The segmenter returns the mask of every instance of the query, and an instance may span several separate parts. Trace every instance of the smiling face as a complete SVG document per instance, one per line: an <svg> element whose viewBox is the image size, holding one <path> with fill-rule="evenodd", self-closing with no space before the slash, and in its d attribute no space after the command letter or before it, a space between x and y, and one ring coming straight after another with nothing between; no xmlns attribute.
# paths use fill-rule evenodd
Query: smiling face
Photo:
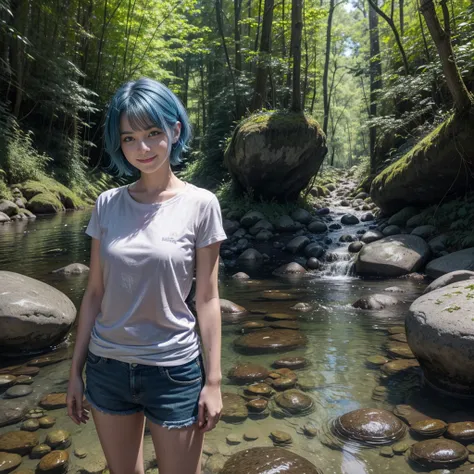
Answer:
<svg viewBox="0 0 474 474"><path fill-rule="evenodd" d="M122 114L120 121L120 139L122 152L129 163L143 173L151 173L155 172L163 166L169 167L169 139L165 131L154 125L150 124L142 129L134 129L126 115ZM173 136L172 141L174 142L178 139L181 125L178 121L173 131Z"/></svg>

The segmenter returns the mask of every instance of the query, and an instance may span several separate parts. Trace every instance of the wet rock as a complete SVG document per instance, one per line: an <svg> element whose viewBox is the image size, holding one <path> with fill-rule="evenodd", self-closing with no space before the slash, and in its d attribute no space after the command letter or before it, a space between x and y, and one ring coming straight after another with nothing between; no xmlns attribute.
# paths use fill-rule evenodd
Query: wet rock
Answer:
<svg viewBox="0 0 474 474"><path fill-rule="evenodd" d="M27 402L19 400L0 400L0 427L6 426L12 424L14 424L23 419L26 413L27 409Z"/></svg>
<svg viewBox="0 0 474 474"><path fill-rule="evenodd" d="M248 416L248 411L245 400L239 395L231 393L222 393L223 408L221 414L221 419L226 422L232 423L244 421Z"/></svg>
<svg viewBox="0 0 474 474"><path fill-rule="evenodd" d="M22 460L20 455L12 453L0 452L0 473L7 473L12 471L21 464Z"/></svg>
<svg viewBox="0 0 474 474"><path fill-rule="evenodd" d="M48 355L42 356L34 359L28 362L28 366L38 367L42 367L54 364L63 361L67 359L67 355L65 351L60 351L62 352L55 353Z"/></svg>
<svg viewBox="0 0 474 474"><path fill-rule="evenodd" d="M392 286L392 287L385 288L384 291L390 293L405 293L405 290L401 289L401 288L396 286Z"/></svg>
<svg viewBox="0 0 474 474"><path fill-rule="evenodd" d="M9 374L3 374L1 375L0 376L0 390L6 389L7 388L15 384L17 379L17 377Z"/></svg>
<svg viewBox="0 0 474 474"><path fill-rule="evenodd" d="M265 411L268 405L268 401L267 399L259 398L260 399L255 399L248 401L246 405L250 413L261 413Z"/></svg>
<svg viewBox="0 0 474 474"><path fill-rule="evenodd" d="M42 473L49 474L61 474L66 473L68 469L69 455L67 451L52 451L52 452L43 457L37 467L38 474Z"/></svg>
<svg viewBox="0 0 474 474"><path fill-rule="evenodd" d="M341 219L341 223L344 225L355 225L359 223L359 219L355 215L351 214L344 214Z"/></svg>
<svg viewBox="0 0 474 474"><path fill-rule="evenodd" d="M474 312L474 284L468 280L454 283L421 296L410 306L406 319L406 331L408 344L419 361L427 382L435 388L455 394L464 395L474 395L474 326L472 322L472 316Z"/></svg>
<svg viewBox="0 0 474 474"><path fill-rule="evenodd" d="M46 444L38 444L31 450L29 458L34 459L40 459L51 452L52 451L51 447Z"/></svg>
<svg viewBox="0 0 474 474"><path fill-rule="evenodd" d="M307 260L306 265L310 270L318 270L320 269L322 265L320 261L316 258L312 257Z"/></svg>
<svg viewBox="0 0 474 474"><path fill-rule="evenodd" d="M74 451L75 458L76 457L80 459L83 459L87 457L87 453L84 449L80 448L76 448Z"/></svg>
<svg viewBox="0 0 474 474"><path fill-rule="evenodd" d="M217 474L222 472L223 467L227 460L227 457L221 454L217 453L209 457L207 461L206 462L205 467L204 474Z"/></svg>
<svg viewBox="0 0 474 474"><path fill-rule="evenodd" d="M455 474L461 474L474 473L474 464L466 464L456 469ZM432 471L432 474L435 474L435 471ZM444 471L443 473L439 473L441 474L445 474ZM448 473L449 474L451 471L448 472Z"/></svg>
<svg viewBox="0 0 474 474"><path fill-rule="evenodd" d="M445 432L447 428L447 424L443 421L438 419L428 419L424 420L421 420L414 423L409 428L416 434L420 436L431 438L441 436Z"/></svg>
<svg viewBox="0 0 474 474"><path fill-rule="evenodd" d="M237 259L237 260L242 263L257 264L262 262L263 260L263 255L255 249L251 248L247 248L242 254L241 253Z"/></svg>
<svg viewBox="0 0 474 474"><path fill-rule="evenodd" d="M373 221L374 220L374 216L371 212L367 212L362 215L360 220L363 222Z"/></svg>
<svg viewBox="0 0 474 474"><path fill-rule="evenodd" d="M343 438L347 438L369 444L378 444L376 445L390 444L397 440L401 439L406 433L407 427L402 421L387 410L368 408L352 411L336 419L333 426L333 430L336 435Z"/></svg>
<svg viewBox="0 0 474 474"><path fill-rule="evenodd" d="M437 232L437 230L435 226L431 225L421 225L423 226L418 226L412 230L411 235L415 235L427 240L434 236Z"/></svg>
<svg viewBox="0 0 474 474"><path fill-rule="evenodd" d="M265 217L261 212L257 211L249 211L241 218L240 223L243 227L248 228L252 227L253 226L258 222L265 219Z"/></svg>
<svg viewBox="0 0 474 474"><path fill-rule="evenodd" d="M261 298L267 300L288 301L295 300L296 296L290 293L285 292L278 290L266 290L261 293Z"/></svg>
<svg viewBox="0 0 474 474"><path fill-rule="evenodd" d="M280 368L299 369L303 368L309 365L309 360L301 356L297 357L287 357L281 358L273 362L272 366L277 369Z"/></svg>
<svg viewBox="0 0 474 474"><path fill-rule="evenodd" d="M411 426L416 423L422 421L426 421L431 419L430 417L420 412L410 405L401 404L396 406L393 412L395 415Z"/></svg>
<svg viewBox="0 0 474 474"><path fill-rule="evenodd" d="M287 320L280 320L278 321L269 321L268 326L269 327L275 329L280 329L299 330L300 328L299 324L297 321Z"/></svg>
<svg viewBox="0 0 474 474"><path fill-rule="evenodd" d="M356 242L351 242L350 246L349 244L348 251L351 253L356 253L360 251L364 245L365 244L361 241L354 241Z"/></svg>
<svg viewBox="0 0 474 474"><path fill-rule="evenodd" d="M399 455L403 454L404 453L410 448L410 444L406 442L402 441L395 443L392 447L394 454Z"/></svg>
<svg viewBox="0 0 474 474"><path fill-rule="evenodd" d="M380 231L374 230L370 230L363 234L361 240L364 244L368 244L379 240L383 238L384 236Z"/></svg>
<svg viewBox="0 0 474 474"><path fill-rule="evenodd" d="M388 225L397 225L403 227L407 224L408 220L418 214L418 210L412 206L408 206L399 211L390 217L388 221Z"/></svg>
<svg viewBox="0 0 474 474"><path fill-rule="evenodd" d="M450 468L462 463L468 458L468 450L462 445L454 441L440 438L427 440L416 443L411 447L409 456L410 460L424 467L433 469L438 468Z"/></svg>
<svg viewBox="0 0 474 474"><path fill-rule="evenodd" d="M264 219L259 221L249 229L249 233L254 236L258 234L259 232L264 231L270 232L270 233L274 231L274 226L268 221Z"/></svg>
<svg viewBox="0 0 474 474"><path fill-rule="evenodd" d="M383 356L379 355L375 355L368 357L366 360L368 364L376 366L381 366L389 362L389 359Z"/></svg>
<svg viewBox="0 0 474 474"><path fill-rule="evenodd" d="M314 402L308 395L301 391L296 389L291 389L283 392L279 394L275 397L275 401L279 407L283 409L285 412L289 412L291 414L299 414L309 412L313 407Z"/></svg>
<svg viewBox="0 0 474 474"><path fill-rule="evenodd" d="M305 335L298 331L283 329L278 329L276 330L264 330L241 336L234 342L235 348L247 354L251 353L255 354L260 353L267 353L294 349L305 346L307 343L307 339Z"/></svg>
<svg viewBox="0 0 474 474"><path fill-rule="evenodd" d="M395 225L388 225L382 230L382 234L386 237L392 236L396 235L401 234L401 228Z"/></svg>
<svg viewBox="0 0 474 474"><path fill-rule="evenodd" d="M260 435L258 431L255 429L249 428L251 429L246 430L246 431L243 436L246 441L254 441L258 439Z"/></svg>
<svg viewBox="0 0 474 474"><path fill-rule="evenodd" d="M26 413L25 417L29 419L38 419L46 415L43 409L38 409L40 408L36 409L32 409L30 410Z"/></svg>
<svg viewBox="0 0 474 474"><path fill-rule="evenodd" d="M307 271L299 264L295 262L293 262L286 264L282 265L273 271L272 274L276 276L295 275L303 275L307 273Z"/></svg>
<svg viewBox="0 0 474 474"><path fill-rule="evenodd" d="M28 454L34 446L36 446L39 442L37 435L34 433L23 431L11 431L0 435L0 451L18 454L22 456Z"/></svg>
<svg viewBox="0 0 474 474"><path fill-rule="evenodd" d="M447 428L446 437L447 437L463 444L468 444L474 442L474 422L469 421L462 422L450 423Z"/></svg>
<svg viewBox="0 0 474 474"><path fill-rule="evenodd" d="M73 324L76 316L76 308L70 299L58 290L43 282L17 273L6 271L0 271L0 286L2 290L0 297L0 346L2 350L19 352L46 348L61 341Z"/></svg>
<svg viewBox="0 0 474 474"><path fill-rule="evenodd" d="M294 377L282 376L282 377L275 379L272 384L275 389L278 390L286 390L292 388L296 385L296 377Z"/></svg>
<svg viewBox="0 0 474 474"><path fill-rule="evenodd" d="M259 383L251 385L250 385L246 387L244 391L246 395L251 395L256 396L259 398L264 397L269 398L273 393L272 387L269 385L265 383Z"/></svg>
<svg viewBox="0 0 474 474"><path fill-rule="evenodd" d="M8 217L5 213L1 212L0 213L0 223L10 222L11 221L10 217Z"/></svg>
<svg viewBox="0 0 474 474"><path fill-rule="evenodd" d="M392 361L391 361L381 367L381 371L387 375L394 375L400 372L414 368L419 366L419 362L415 359L397 359Z"/></svg>
<svg viewBox="0 0 474 474"><path fill-rule="evenodd" d="M220 308L222 313L240 314L245 313L248 311L243 307L229 300L224 299L220 299Z"/></svg>
<svg viewBox="0 0 474 474"><path fill-rule="evenodd" d="M328 226L324 222L317 220L315 220L308 225L308 231L313 234L320 234L324 233L328 231Z"/></svg>
<svg viewBox="0 0 474 474"><path fill-rule="evenodd" d="M266 328L268 326L264 323L259 321L249 321L242 324L241 331L244 334L258 330Z"/></svg>
<svg viewBox="0 0 474 474"><path fill-rule="evenodd" d="M342 229L342 226L338 223L334 223L329 225L329 229L333 230L337 230Z"/></svg>
<svg viewBox="0 0 474 474"><path fill-rule="evenodd" d="M415 357L408 344L397 342L392 342L388 344L387 350L390 355L395 358L415 359Z"/></svg>
<svg viewBox="0 0 474 474"><path fill-rule="evenodd" d="M270 433L270 437L275 445L280 446L291 445L292 443L292 438L290 434L286 432L279 430L275 430Z"/></svg>
<svg viewBox="0 0 474 474"><path fill-rule="evenodd" d="M67 275L71 275L84 274L89 272L89 267L86 265L79 263L73 263L66 266L52 271L53 274Z"/></svg>
<svg viewBox="0 0 474 474"><path fill-rule="evenodd" d="M245 280L250 279L250 276L247 274L243 272L239 272L232 275L232 278L239 280Z"/></svg>
<svg viewBox="0 0 474 474"><path fill-rule="evenodd" d="M290 309L297 311L304 312L308 312L312 310L313 309L311 305L307 303L298 303L293 306Z"/></svg>
<svg viewBox="0 0 474 474"><path fill-rule="evenodd" d="M468 280L474 280L474 272L467 270L458 270L443 275L435 280L425 289L424 294L426 294L430 292L444 287L457 282Z"/></svg>
<svg viewBox="0 0 474 474"><path fill-rule="evenodd" d="M426 267L425 271L428 276L435 279L445 274L459 270L472 270L474 267L474 247L473 247L451 253L442 257L437 258L429 262Z"/></svg>
<svg viewBox="0 0 474 474"><path fill-rule="evenodd" d="M304 435L310 438L316 437L318 433L318 429L316 425L314 423L308 422L310 423L306 423L302 428L302 430Z"/></svg>
<svg viewBox="0 0 474 474"><path fill-rule="evenodd" d="M44 396L39 402L39 406L45 409L50 410L61 408L65 408L67 406L66 399L66 393L52 393Z"/></svg>
<svg viewBox="0 0 474 474"><path fill-rule="evenodd" d="M263 366L251 363L243 363L235 366L229 371L228 375L229 379L235 383L242 384L247 384L256 382L260 382L264 380L268 377L269 370L264 367Z"/></svg>
<svg viewBox="0 0 474 474"><path fill-rule="evenodd" d="M65 449L70 446L71 442L71 437L69 433L65 430L60 429L49 432L46 438L45 443L49 445L52 449Z"/></svg>
<svg viewBox="0 0 474 474"><path fill-rule="evenodd" d="M30 385L15 385L9 388L8 388L4 395L8 398L18 398L26 396L32 393L33 389Z"/></svg>
<svg viewBox="0 0 474 474"><path fill-rule="evenodd" d="M308 245L304 248L304 252L305 256L309 258L313 257L315 258L319 258L324 254L324 250L322 246L317 243L313 242Z"/></svg>
<svg viewBox="0 0 474 474"><path fill-rule="evenodd" d="M269 313L264 316L264 320L271 321L292 320L296 320L297 316L292 314L280 313Z"/></svg>
<svg viewBox="0 0 474 474"><path fill-rule="evenodd" d="M386 307L395 305L399 303L398 299L395 298L389 295L379 294L376 294L365 297L363 297L354 302L352 306L359 309L378 310L386 308Z"/></svg>
<svg viewBox="0 0 474 474"><path fill-rule="evenodd" d="M389 328L388 329L388 333L391 335L402 333L404 334L405 332L405 327L403 326L393 326Z"/></svg>
<svg viewBox="0 0 474 474"><path fill-rule="evenodd" d="M306 210L301 208L298 208L291 213L291 217L294 221L299 222L306 225L306 224L310 223L313 218L311 214Z"/></svg>
<svg viewBox="0 0 474 474"><path fill-rule="evenodd" d="M21 430L23 431L27 431L32 432L37 431L40 427L39 421L36 419L28 419L23 422L21 426Z"/></svg>
<svg viewBox="0 0 474 474"><path fill-rule="evenodd" d="M381 456L390 458L394 456L394 452L392 448L389 446L385 446L381 448L380 453Z"/></svg>
<svg viewBox="0 0 474 474"><path fill-rule="evenodd" d="M407 339L406 334L402 333L398 333L400 334L397 334L389 336L389 340L394 341L405 343L407 343Z"/></svg>
<svg viewBox="0 0 474 474"><path fill-rule="evenodd" d="M297 230L298 230L302 227L300 223L295 222L291 217L287 215L284 215L279 217L275 225L276 229L277 230L281 232L291 232Z"/></svg>
<svg viewBox="0 0 474 474"><path fill-rule="evenodd" d="M225 233L229 236L233 235L239 228L240 226L239 222L235 220L225 219L223 221L223 226Z"/></svg>
<svg viewBox="0 0 474 474"><path fill-rule="evenodd" d="M304 458L288 450L278 447L257 447L238 452L230 457L225 464L220 474L264 474L285 472L285 474L320 474L323 472Z"/></svg>
<svg viewBox="0 0 474 474"><path fill-rule="evenodd" d="M242 439L239 435L231 433L232 434L227 435L226 440L228 444L235 445L240 444L242 441Z"/></svg>

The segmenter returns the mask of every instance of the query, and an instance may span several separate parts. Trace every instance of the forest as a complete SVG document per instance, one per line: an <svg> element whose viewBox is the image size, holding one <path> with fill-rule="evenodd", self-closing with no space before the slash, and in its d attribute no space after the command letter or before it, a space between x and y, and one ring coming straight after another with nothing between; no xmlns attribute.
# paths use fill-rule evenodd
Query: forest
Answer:
<svg viewBox="0 0 474 474"><path fill-rule="evenodd" d="M102 129L107 102L122 82L146 76L163 82L177 94L189 112L193 128L193 144L180 169L183 177L214 190L229 184L229 173L223 158L233 132L241 120L258 111L300 111L317 121L327 140L327 150L322 167L349 168L357 164L359 179L371 178L412 149L421 140L451 117L453 109L465 114L472 106L474 38L474 2L470 0L253 0L78 0L0 0L0 36L1 52L0 75L0 197L10 198L12 185L32 181L65 186L76 194L72 200L78 204L93 200L101 186L110 186L126 178L112 178L105 172L109 161L103 150Z"/></svg>

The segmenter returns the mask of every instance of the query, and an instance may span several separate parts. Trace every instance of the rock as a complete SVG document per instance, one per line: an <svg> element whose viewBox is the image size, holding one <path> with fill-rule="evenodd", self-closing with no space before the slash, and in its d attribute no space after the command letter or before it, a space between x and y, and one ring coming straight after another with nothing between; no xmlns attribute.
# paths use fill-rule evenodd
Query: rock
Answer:
<svg viewBox="0 0 474 474"><path fill-rule="evenodd" d="M247 429L243 436L246 441L253 441L258 439L260 435L258 431L257 430L253 428L248 428L250 429Z"/></svg>
<svg viewBox="0 0 474 474"><path fill-rule="evenodd" d="M296 297L292 294L278 290L265 290L261 293L261 297L265 300L286 301L290 301L296 299Z"/></svg>
<svg viewBox="0 0 474 474"><path fill-rule="evenodd" d="M362 236L361 240L364 244L368 244L379 240L383 238L384 236L381 231L374 230L370 230L366 232Z"/></svg>
<svg viewBox="0 0 474 474"><path fill-rule="evenodd" d="M89 271L89 267L83 264L79 263L73 263L63 267L62 267L56 270L54 270L51 272L55 274L68 275L72 275L88 273Z"/></svg>
<svg viewBox="0 0 474 474"><path fill-rule="evenodd" d="M320 269L322 265L320 261L316 258L312 257L307 260L306 265L310 270L318 270Z"/></svg>
<svg viewBox="0 0 474 474"><path fill-rule="evenodd" d="M265 411L268 405L268 400L266 399L261 398L257 399L254 399L249 401L246 405L250 413L261 413Z"/></svg>
<svg viewBox="0 0 474 474"><path fill-rule="evenodd" d="M400 455L406 452L410 447L410 446L407 442L401 441L392 445L392 449L395 455Z"/></svg>
<svg viewBox="0 0 474 474"><path fill-rule="evenodd" d="M225 464L220 474L264 474L275 473L296 474L322 474L322 471L304 458L286 449L278 447L257 447L238 452L230 457Z"/></svg>
<svg viewBox="0 0 474 474"><path fill-rule="evenodd" d="M370 296L361 298L352 304L353 307L361 309L378 310L386 308L386 307L395 305L399 303L397 299L389 295L379 294L375 294Z"/></svg>
<svg viewBox="0 0 474 474"><path fill-rule="evenodd" d="M46 438L45 443L54 449L65 449L70 446L71 442L71 437L69 433L65 430L60 429L49 432Z"/></svg>
<svg viewBox="0 0 474 474"><path fill-rule="evenodd" d="M44 429L50 428L55 425L56 419L52 416L44 416L38 419L39 425L40 427Z"/></svg>
<svg viewBox="0 0 474 474"><path fill-rule="evenodd" d="M316 213L319 216L328 215L330 213L330 209L326 207L324 207L317 210Z"/></svg>
<svg viewBox="0 0 474 474"><path fill-rule="evenodd" d="M407 339L406 334L402 333L398 334L397 334L389 336L389 340L394 341L400 342L407 343Z"/></svg>
<svg viewBox="0 0 474 474"><path fill-rule="evenodd" d="M279 329L277 330L264 330L241 336L234 342L236 349L246 354L253 353L253 354L268 353L279 351L284 351L294 349L305 346L307 344L307 340L306 336L298 331L296 331L285 329Z"/></svg>
<svg viewBox="0 0 474 474"><path fill-rule="evenodd" d="M228 377L232 382L240 384L245 384L263 381L268 377L269 370L262 366L256 364L250 363L245 363L234 366L228 373Z"/></svg>
<svg viewBox="0 0 474 474"><path fill-rule="evenodd" d="M0 400L0 427L6 426L12 424L14 424L23 419L25 414L27 410L27 401L11 400Z"/></svg>
<svg viewBox="0 0 474 474"><path fill-rule="evenodd" d="M305 256L309 258L313 257L316 258L320 258L324 253L324 249L317 243L311 243L304 248L304 252Z"/></svg>
<svg viewBox="0 0 474 474"><path fill-rule="evenodd" d="M424 294L426 294L432 291L460 281L470 280L474 280L474 272L467 270L458 270L445 274L441 276L435 280L425 289Z"/></svg>
<svg viewBox="0 0 474 474"><path fill-rule="evenodd" d="M289 308L295 311L306 312L308 312L312 310L313 309L311 305L308 303L300 302Z"/></svg>
<svg viewBox="0 0 474 474"><path fill-rule="evenodd" d="M263 219L259 221L249 229L249 233L252 235L256 235L260 232L262 231L266 231L273 232L274 230L274 226L268 221L264 219Z"/></svg>
<svg viewBox="0 0 474 474"><path fill-rule="evenodd" d="M358 254L356 262L356 272L361 275L373 275L391 277L395 277L416 271L423 266L429 257L430 251L428 246L424 240L419 237L408 235L395 235L397 236L387 237L372 243L365 245Z"/></svg>
<svg viewBox="0 0 474 474"><path fill-rule="evenodd" d="M348 251L351 253L356 253L360 251L364 245L365 244L361 241L354 241L356 242L351 242L348 248Z"/></svg>
<svg viewBox="0 0 474 474"><path fill-rule="evenodd" d="M62 351L60 352L54 353L36 358L29 361L27 365L35 367L42 367L57 363L62 361L67 358L67 353Z"/></svg>
<svg viewBox="0 0 474 474"><path fill-rule="evenodd" d="M405 334L405 327L403 326L393 326L389 328L388 329L388 333L391 335L399 334L401 333Z"/></svg>
<svg viewBox="0 0 474 474"><path fill-rule="evenodd" d="M415 433L420 436L429 438L433 438L441 436L447 429L447 425L444 421L437 419L428 419L424 420L421 420L414 423L409 428Z"/></svg>
<svg viewBox="0 0 474 474"><path fill-rule="evenodd" d="M381 366L389 362L389 358L388 360L386 357L379 355L374 355L369 357L368 357L366 361L368 364L376 366Z"/></svg>
<svg viewBox="0 0 474 474"><path fill-rule="evenodd" d="M0 223L10 222L11 220L5 213L1 212L0 213Z"/></svg>
<svg viewBox="0 0 474 474"><path fill-rule="evenodd" d="M0 376L0 390L3 390L15 384L17 379L17 377L13 375L7 374L3 374L1 375Z"/></svg>
<svg viewBox="0 0 474 474"><path fill-rule="evenodd" d="M272 232L271 232L267 230L260 230L257 235L256 233L255 239L258 241L266 241L270 240L273 236Z"/></svg>
<svg viewBox="0 0 474 474"><path fill-rule="evenodd" d="M401 288L396 286L392 286L392 287L385 288L384 291L391 293L405 293L405 290L401 289Z"/></svg>
<svg viewBox="0 0 474 474"><path fill-rule="evenodd" d="M221 420L231 423L240 422L244 421L248 416L248 411L245 400L240 395L229 393L224 392L222 395L223 407L221 414Z"/></svg>
<svg viewBox="0 0 474 474"><path fill-rule="evenodd" d="M362 215L360 220L363 222L367 222L372 221L374 220L374 216L371 212L367 212Z"/></svg>
<svg viewBox="0 0 474 474"><path fill-rule="evenodd" d="M251 263L260 263L264 260L262 254L255 249L251 248L245 250L242 254L240 254L237 260L240 262Z"/></svg>
<svg viewBox="0 0 474 474"><path fill-rule="evenodd" d="M381 456L390 458L394 456L394 452L392 448L389 446L385 446L381 448L380 453Z"/></svg>
<svg viewBox="0 0 474 474"><path fill-rule="evenodd" d="M399 211L390 217L388 221L388 225L396 225L401 227L405 227L409 219L418 214L418 210L414 207L408 206Z"/></svg>
<svg viewBox="0 0 474 474"><path fill-rule="evenodd" d="M420 237L426 240L428 240L436 234L437 230L433 225L424 225L416 227L412 230L411 235L415 235Z"/></svg>
<svg viewBox="0 0 474 474"><path fill-rule="evenodd" d="M338 230L342 228L342 226L338 223L334 223L329 225L329 229L334 230Z"/></svg>
<svg viewBox="0 0 474 474"><path fill-rule="evenodd" d="M32 459L40 459L51 452L52 451L51 447L46 444L37 444L32 450L29 457Z"/></svg>
<svg viewBox="0 0 474 474"><path fill-rule="evenodd" d="M249 228L253 226L258 222L262 220L265 220L265 217L261 212L257 211L249 211L242 217L240 221L240 225L245 228Z"/></svg>
<svg viewBox="0 0 474 474"><path fill-rule="evenodd" d="M474 247L452 253L448 255L434 259L428 263L425 270L426 274L432 278L437 278L448 273L459 270L465 270L474 271Z"/></svg>
<svg viewBox="0 0 474 474"><path fill-rule="evenodd" d="M233 279L242 280L246 280L250 279L250 276L247 274L243 272L239 272L233 275L232 276Z"/></svg>
<svg viewBox="0 0 474 474"><path fill-rule="evenodd" d="M433 238L428 241L428 244L433 254L438 257L443 252L447 250L448 243L449 237L447 234L442 234Z"/></svg>
<svg viewBox="0 0 474 474"><path fill-rule="evenodd" d="M17 366L12 369L6 368L6 373L19 377L20 376L30 376L34 377L35 376L40 372L40 368L36 367L21 366Z"/></svg>
<svg viewBox="0 0 474 474"><path fill-rule="evenodd" d="M302 266L295 262L290 262L292 263L282 265L273 271L272 274L276 276L291 275L303 275L307 273L305 269Z"/></svg>
<svg viewBox="0 0 474 474"><path fill-rule="evenodd" d="M420 412L413 407L405 404L401 404L396 406L393 412L396 416L400 418L404 421L411 426L421 421L427 421L432 419L428 416Z"/></svg>
<svg viewBox="0 0 474 474"><path fill-rule="evenodd" d="M280 313L267 313L264 317L265 320L270 321L293 320L297 320L297 316L292 314Z"/></svg>
<svg viewBox="0 0 474 474"><path fill-rule="evenodd" d="M306 187L312 177L317 173L327 151L326 140L318 124L314 119L299 113L291 113L276 111L255 114L241 121L235 129L230 143L225 152L224 160L234 180L247 191L251 191L255 199L260 197L284 201L292 201L296 199L302 189Z"/></svg>
<svg viewBox="0 0 474 474"><path fill-rule="evenodd" d="M22 431L27 431L32 432L37 431L40 427L39 421L36 419L27 419L22 423L21 428Z"/></svg>
<svg viewBox="0 0 474 474"><path fill-rule="evenodd" d="M414 359L415 357L408 344L399 342L392 342L388 344L387 350L390 356L395 358Z"/></svg>
<svg viewBox="0 0 474 474"><path fill-rule="evenodd" d="M411 369L420 365L418 361L414 359L397 359L389 362L382 366L381 369L382 372L387 375L394 375L400 372Z"/></svg>
<svg viewBox="0 0 474 474"><path fill-rule="evenodd" d="M382 230L382 234L386 237L401 234L401 230L399 226L393 225L388 225Z"/></svg>
<svg viewBox="0 0 474 474"><path fill-rule="evenodd" d="M341 219L341 223L344 225L355 225L359 223L360 222L356 215L350 214L344 214Z"/></svg>
<svg viewBox="0 0 474 474"><path fill-rule="evenodd" d="M309 244L310 242L309 238L305 236L300 236L293 238L286 246L286 251L287 249L290 253L295 254L301 250Z"/></svg>
<svg viewBox="0 0 474 474"><path fill-rule="evenodd" d="M369 408L365 408L352 411L336 419L333 426L333 432L339 437L343 439L349 439L371 445L380 445L389 444L404 437L407 430L406 425L389 411L381 409Z"/></svg>
<svg viewBox="0 0 474 474"><path fill-rule="evenodd" d="M17 454L12 453L0 452L0 473L7 473L12 471L21 464L22 460L21 456Z"/></svg>
<svg viewBox="0 0 474 474"><path fill-rule="evenodd" d="M306 423L302 428L303 434L308 437L312 438L317 436L318 432L318 428L314 424L310 422L311 423Z"/></svg>
<svg viewBox="0 0 474 474"><path fill-rule="evenodd" d="M24 431L11 431L0 435L0 452L2 451L11 453L15 453L23 456L29 453L33 447L37 445L39 442L37 435L35 433Z"/></svg>
<svg viewBox="0 0 474 474"><path fill-rule="evenodd" d="M9 398L17 398L21 397L26 396L32 393L33 390L31 386L27 385L16 385L14 386L9 388L5 393L6 397Z"/></svg>
<svg viewBox="0 0 474 474"><path fill-rule="evenodd" d="M0 212L5 214L9 217L11 217L17 214L18 212L18 207L14 202L4 199L0 201Z"/></svg>
<svg viewBox="0 0 474 474"><path fill-rule="evenodd" d="M308 366L310 362L306 358L299 356L294 357L287 357L281 358L273 362L272 367L277 368L288 368L293 370L296 369L300 369Z"/></svg>
<svg viewBox="0 0 474 474"><path fill-rule="evenodd" d="M409 456L410 460L420 465L431 469L440 468L450 468L462 463L468 458L468 450L462 445L454 441L438 438L440 439L434 439L426 440L416 443L411 447Z"/></svg>
<svg viewBox="0 0 474 474"><path fill-rule="evenodd" d="M61 451L53 451L42 458L37 468L38 474L42 473L49 474L61 474L66 473L68 469L69 455L67 451Z"/></svg>
<svg viewBox="0 0 474 474"><path fill-rule="evenodd" d="M320 234L324 233L328 231L328 227L327 226L324 222L317 220L315 220L308 225L308 231L313 234Z"/></svg>
<svg viewBox="0 0 474 474"><path fill-rule="evenodd" d="M267 327L268 326L264 323L259 321L249 321L242 324L241 331L244 334L246 334L253 331L263 329Z"/></svg>
<svg viewBox="0 0 474 474"><path fill-rule="evenodd" d="M310 223L313 217L312 216L308 211L304 209L298 208L291 213L291 218L295 221L305 225Z"/></svg>
<svg viewBox="0 0 474 474"><path fill-rule="evenodd" d="M301 228L301 224L295 222L291 217L287 215L284 215L279 217L277 221L275 226L277 231L284 232L291 232L297 230Z"/></svg>
<svg viewBox="0 0 474 474"><path fill-rule="evenodd" d="M310 412L313 407L314 403L312 399L308 395L301 391L296 389L289 389L291 390L286 390L275 397L275 401L280 408L289 413L293 415L298 414Z"/></svg>
<svg viewBox="0 0 474 474"><path fill-rule="evenodd" d="M238 314L247 313L247 310L243 307L232 302L232 301L224 299L220 299L220 308L222 313Z"/></svg>
<svg viewBox="0 0 474 474"><path fill-rule="evenodd" d="M227 460L227 457L221 454L217 453L209 457L206 462L205 467L204 473L207 474L207 473L212 474L220 474Z"/></svg>
<svg viewBox="0 0 474 474"><path fill-rule="evenodd" d="M270 437L274 443L274 445L278 445L279 446L284 445L288 445L292 444L292 438L290 434L286 432L279 430L275 430L270 433Z"/></svg>
<svg viewBox="0 0 474 474"><path fill-rule="evenodd" d="M424 373L426 381L435 388L455 394L473 396L474 392L474 328L471 317L474 313L474 284L468 280L451 284L423 295L413 302L406 318L406 331L408 344L419 361Z"/></svg>
<svg viewBox="0 0 474 474"><path fill-rule="evenodd" d="M0 271L0 286L2 290L0 297L0 345L4 350L13 351L27 351L46 348L59 342L67 333L74 322L76 315L76 308L68 297L53 287L35 279L9 271Z"/></svg>
<svg viewBox="0 0 474 474"><path fill-rule="evenodd" d="M446 437L447 437L456 441L463 444L468 444L474 441L474 421L466 421L462 422L450 423L447 427Z"/></svg>
<svg viewBox="0 0 474 474"><path fill-rule="evenodd" d="M235 445L240 444L242 441L242 437L236 434L232 433L228 435L227 434L226 440L228 444Z"/></svg>
<svg viewBox="0 0 474 474"><path fill-rule="evenodd" d="M61 408L65 408L67 406L66 401L66 393L52 393L47 395L46 395L40 400L39 405L43 408L50 410Z"/></svg>
<svg viewBox="0 0 474 474"><path fill-rule="evenodd" d="M273 393L272 387L269 385L265 383L258 383L247 386L244 390L245 394L248 395L252 396L256 396L259 398L266 397L264 398L269 398Z"/></svg>

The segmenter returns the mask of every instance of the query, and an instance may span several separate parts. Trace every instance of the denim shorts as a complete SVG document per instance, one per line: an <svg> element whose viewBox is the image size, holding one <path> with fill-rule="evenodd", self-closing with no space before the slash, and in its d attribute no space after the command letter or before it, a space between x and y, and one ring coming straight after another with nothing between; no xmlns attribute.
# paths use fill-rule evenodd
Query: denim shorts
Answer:
<svg viewBox="0 0 474 474"><path fill-rule="evenodd" d="M152 422L168 428L181 428L192 425L197 421L199 396L205 381L205 378L201 356L183 365L168 367L134 364L124 362L95 355L89 351L87 356L86 367L86 385L85 396L92 407L107 414L126 415L143 411L146 417Z"/></svg>

